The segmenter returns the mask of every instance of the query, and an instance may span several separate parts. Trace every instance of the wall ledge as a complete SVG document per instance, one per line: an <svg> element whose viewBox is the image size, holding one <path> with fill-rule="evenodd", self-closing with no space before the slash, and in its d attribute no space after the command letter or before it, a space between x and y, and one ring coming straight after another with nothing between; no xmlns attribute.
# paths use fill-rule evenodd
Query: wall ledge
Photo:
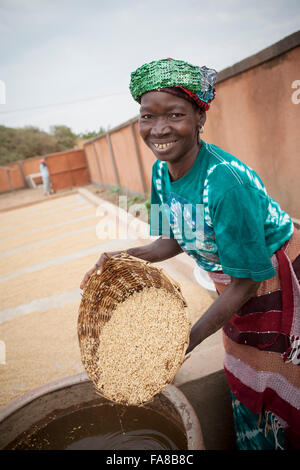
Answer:
<svg viewBox="0 0 300 470"><path fill-rule="evenodd" d="M250 56L235 64L231 66L224 69L218 73L217 84L266 62L276 58L281 55L291 50L300 46L300 30L299 30L255 54Z"/></svg>
<svg viewBox="0 0 300 470"><path fill-rule="evenodd" d="M218 72L218 77L216 83L216 85L228 79L273 59L291 50L300 46L300 30L299 30L255 54L248 57L237 63ZM120 124L104 133L86 140L83 143L83 147L92 143L109 134L111 134L125 127L138 121L138 115Z"/></svg>

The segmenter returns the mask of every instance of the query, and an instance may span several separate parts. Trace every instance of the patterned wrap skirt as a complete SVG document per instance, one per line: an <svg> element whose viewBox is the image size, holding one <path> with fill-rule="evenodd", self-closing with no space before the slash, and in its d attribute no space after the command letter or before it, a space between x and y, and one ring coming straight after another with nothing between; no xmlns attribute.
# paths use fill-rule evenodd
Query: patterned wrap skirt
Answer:
<svg viewBox="0 0 300 470"><path fill-rule="evenodd" d="M233 406L238 448L259 448L254 435L261 437L260 429L267 427L274 435L274 448L300 449L300 283L300 231L295 229L290 240L272 256L271 260L277 274L269 280L262 281L257 292L230 320L223 328L223 336L225 352L224 368L233 396ZM227 288L231 278L223 273L217 273L209 273L219 295ZM257 424L251 429L250 422ZM266 423L262 426L262 416ZM283 436L287 439L285 444Z"/></svg>

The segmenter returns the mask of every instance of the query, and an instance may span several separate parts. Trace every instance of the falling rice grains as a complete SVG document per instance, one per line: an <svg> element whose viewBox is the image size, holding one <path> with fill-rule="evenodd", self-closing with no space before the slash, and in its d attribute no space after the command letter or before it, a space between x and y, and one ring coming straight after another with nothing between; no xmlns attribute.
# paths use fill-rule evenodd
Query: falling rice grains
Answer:
<svg viewBox="0 0 300 470"><path fill-rule="evenodd" d="M111 318L104 326L101 332L99 348L97 352L98 362L98 379L96 385L97 389L106 397L116 402L131 405L137 405L148 402L168 384L172 381L178 369L184 360L184 355L189 342L190 323L186 309L179 298L164 289L151 287L135 293L128 298L115 309Z"/></svg>

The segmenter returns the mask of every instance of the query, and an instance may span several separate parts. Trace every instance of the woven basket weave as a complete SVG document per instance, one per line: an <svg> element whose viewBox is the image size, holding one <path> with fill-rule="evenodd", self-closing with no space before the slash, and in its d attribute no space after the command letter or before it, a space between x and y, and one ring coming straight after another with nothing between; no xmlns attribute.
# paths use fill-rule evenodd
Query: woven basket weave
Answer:
<svg viewBox="0 0 300 470"><path fill-rule="evenodd" d="M107 258L101 275L93 274L88 281L83 293L79 309L78 322L78 336L83 366L99 394L111 401L111 396L106 396L97 387L100 372L97 365L98 361L97 353L100 342L102 329L112 316L116 307L134 293L139 292L146 288L152 287L165 290L178 298L187 319L186 337L184 344L179 345L182 349L182 355L177 365L177 371L185 359L185 353L189 342L190 324L186 310L187 305L177 282L172 279L160 268L154 266L150 263L123 253L116 256ZM167 382L157 393L168 385Z"/></svg>

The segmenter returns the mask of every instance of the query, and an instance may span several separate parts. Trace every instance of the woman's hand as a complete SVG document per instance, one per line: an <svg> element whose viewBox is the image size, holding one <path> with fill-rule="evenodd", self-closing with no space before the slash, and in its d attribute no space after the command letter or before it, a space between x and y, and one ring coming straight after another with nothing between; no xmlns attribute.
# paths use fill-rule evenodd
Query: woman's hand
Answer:
<svg viewBox="0 0 300 470"><path fill-rule="evenodd" d="M102 254L94 266L88 271L86 273L80 284L80 289L84 289L85 286L87 282L94 272L96 271L99 276L102 273L104 265L108 258L120 253L121 252L109 252L111 253Z"/></svg>
<svg viewBox="0 0 300 470"><path fill-rule="evenodd" d="M118 254L126 252L130 255L151 262L159 262L173 257L182 252L181 248L175 239L163 239L162 237L147 245L131 248L127 250L123 250L114 252L110 252L106 254L102 254L97 262L85 275L80 285L81 290L85 287L86 283L93 273L97 270L97 274L101 274L104 264L107 260L107 256L111 257Z"/></svg>
<svg viewBox="0 0 300 470"><path fill-rule="evenodd" d="M244 278L245 279L231 277L231 282L229 285L192 327L190 335L190 342L185 354L188 354L205 339L217 331L225 325L235 313L237 313L246 302L255 295L259 287L260 282Z"/></svg>
<svg viewBox="0 0 300 470"><path fill-rule="evenodd" d="M80 289L84 289L85 286L87 282L92 275L96 270L97 268L98 270L97 265L95 265L88 271L87 271L82 280L80 285Z"/></svg>

